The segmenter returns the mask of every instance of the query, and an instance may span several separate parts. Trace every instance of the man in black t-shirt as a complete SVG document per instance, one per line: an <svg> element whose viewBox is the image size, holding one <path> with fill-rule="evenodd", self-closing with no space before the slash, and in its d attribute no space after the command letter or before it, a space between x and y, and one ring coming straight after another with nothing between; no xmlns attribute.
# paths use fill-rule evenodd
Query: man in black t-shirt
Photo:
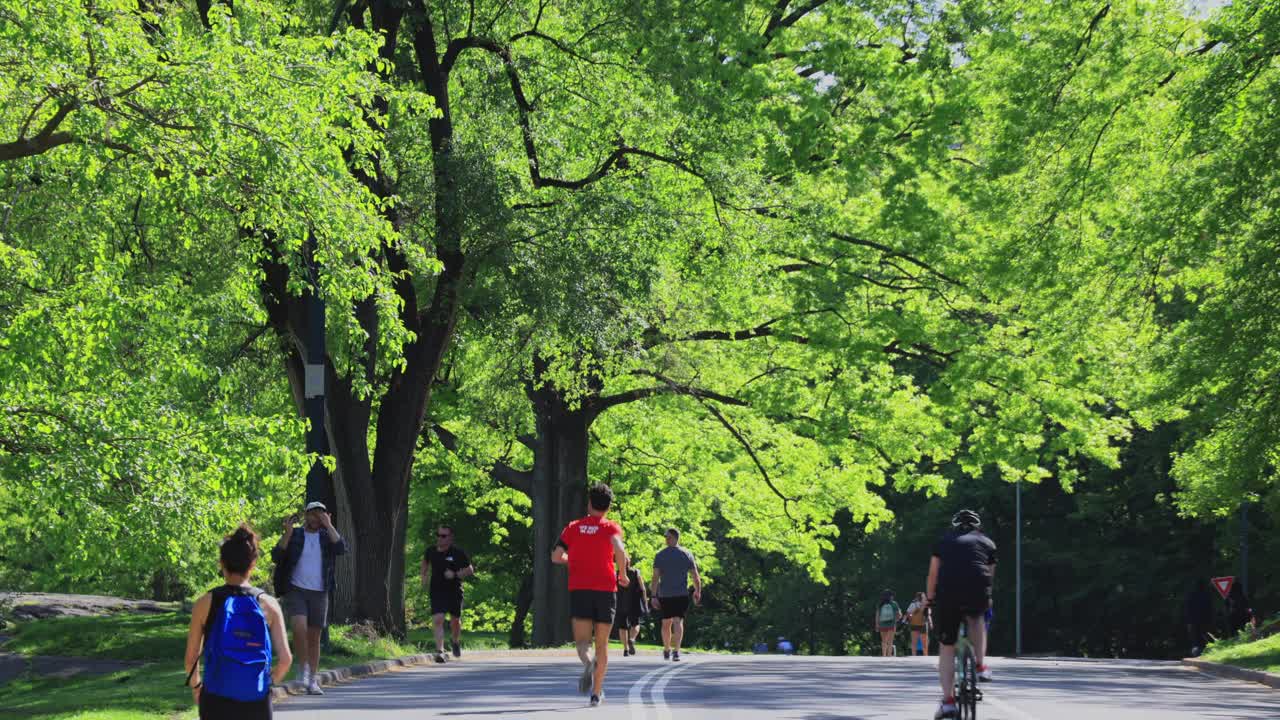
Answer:
<svg viewBox="0 0 1280 720"><path fill-rule="evenodd" d="M992 673L985 665L986 649L986 629L982 617L991 604L991 593L996 561L996 544L980 530L981 520L972 510L962 510L952 518L953 531L944 536L934 547L927 583L927 601L934 609L935 629L939 638L939 675L944 697L935 716L937 720L956 716L955 687L955 647L961 623L966 624L976 658L978 676L981 681L992 681Z"/></svg>
<svg viewBox="0 0 1280 720"><path fill-rule="evenodd" d="M454 532L451 526L443 525L437 529L436 544L426 549L421 565L421 577L424 587L429 587L436 651L435 660L439 663L445 662L443 625L446 614L450 615L453 657L460 657L461 618L463 602L462 579L475 575L475 570L468 555L460 548L453 544Z"/></svg>

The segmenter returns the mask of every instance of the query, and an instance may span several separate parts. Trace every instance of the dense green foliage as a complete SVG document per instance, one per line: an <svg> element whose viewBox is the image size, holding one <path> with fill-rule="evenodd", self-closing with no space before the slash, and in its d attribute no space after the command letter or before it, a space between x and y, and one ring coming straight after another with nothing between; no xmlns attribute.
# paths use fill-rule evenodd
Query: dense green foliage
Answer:
<svg viewBox="0 0 1280 720"><path fill-rule="evenodd" d="M621 494L616 514L645 570L666 525L681 526L715 582L702 639L716 645L783 631L824 652L858 652L870 601L882 584L913 593L943 520L962 503L982 508L1003 548L1012 546L1011 481L1024 483L1029 650L1162 655L1176 653L1179 598L1192 578L1235 564L1235 510L1252 501L1263 529L1280 519L1276 191L1280 188L1280 3L1240 1L1201 21L1176 2L787 2L342 2L247 0L198 9L170 0L0 3L0 560L0 585L178 596L209 584L215 538L246 517L273 531L301 494L302 298L313 290L327 302L329 425L341 528L361 542L342 576L362 594L343 607L394 630L423 612L416 562L435 522L455 523L482 571L469 590L474 627L505 632L526 577L537 576L548 515L538 486L608 480ZM1089 613L1113 604L1143 608L1139 621ZM1010 573L1002 570L999 604L1008 618Z"/></svg>
<svg viewBox="0 0 1280 720"><path fill-rule="evenodd" d="M1138 434L1117 468L1090 467L1070 494L1051 482L1023 487L1023 534L1024 652L1095 656L1182 658L1189 650L1183 613L1185 596L1195 581L1207 590L1209 576L1239 574L1239 525L1181 517L1176 506L1177 487L1168 472L1170 448L1179 441L1173 427ZM719 546L720 568L705 614L692 624L698 642L719 646L728 641L739 646L785 634L809 652L878 654L878 640L872 631L872 616L882 589L893 589L903 606L923 587L932 545L947 527L951 512L963 506L979 510L987 530L999 547L992 646L999 655L1013 653L1015 626L1015 488L992 476L957 485L944 503L909 494L892 494L888 500L896 519L870 535L843 534L829 557L826 586L814 583L788 557L755 554L739 543ZM1264 612L1280 603L1280 579L1270 565L1254 561L1250 581L1254 606ZM1250 533L1251 552L1256 559L1277 552L1272 520L1256 517ZM1214 593L1215 618L1210 632L1222 638L1226 629L1225 606ZM898 639L905 650L905 632Z"/></svg>
<svg viewBox="0 0 1280 720"><path fill-rule="evenodd" d="M354 255L378 224L368 222L367 203L346 171L341 147L371 144L370 134L343 128L341 121L359 113L370 43L368 37L290 39L279 32L291 23L279 6L244 2L236 23L220 17L206 34L191 13L145 11L137 2L107 2L87 7L74 3L6 3L0 10L0 114L16 145L41 152L6 158L0 166L0 268L0 406L0 465L7 561L0 566L8 584L140 593L156 582L208 583L208 548L234 518L273 519L296 500L296 478L304 464L290 402L255 298L260 240L237 231L247 216L283 228L308 218L326 251ZM364 291L335 271L331 284L336 301ZM279 240L295 247L301 235Z"/></svg>

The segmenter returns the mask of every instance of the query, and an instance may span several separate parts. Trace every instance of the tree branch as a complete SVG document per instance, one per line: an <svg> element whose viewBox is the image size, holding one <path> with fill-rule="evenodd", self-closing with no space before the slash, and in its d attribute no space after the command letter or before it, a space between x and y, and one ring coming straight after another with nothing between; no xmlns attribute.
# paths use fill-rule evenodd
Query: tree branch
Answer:
<svg viewBox="0 0 1280 720"><path fill-rule="evenodd" d="M0 143L0 161L8 161L41 154L59 146L78 141L71 133L57 131L68 115L80 106L78 102L70 102L60 106L56 112L36 135L30 138L20 137L15 141L7 143Z"/></svg>
<svg viewBox="0 0 1280 720"><path fill-rule="evenodd" d="M520 40L528 38L538 39L548 43L567 55L587 64L601 66L607 66L629 71L634 70L632 66L623 63L599 60L583 55L575 50L563 41L540 31L535 28L512 35L508 40L508 45L513 45Z"/></svg>
<svg viewBox="0 0 1280 720"><path fill-rule="evenodd" d="M907 347L911 349L903 348L900 340L894 340L882 348L885 353L922 361L939 368L944 368L949 361L956 355L957 351L945 352L937 349L927 343L913 343Z"/></svg>
<svg viewBox="0 0 1280 720"><path fill-rule="evenodd" d="M782 500L784 512L794 523L795 519L789 511L789 503L798 501L798 499L787 496L774 484L751 444L717 407L699 399L699 402L724 426L746 451L760 473L763 480L770 490Z"/></svg>
<svg viewBox="0 0 1280 720"><path fill-rule="evenodd" d="M705 180L703 176L682 160L647 150L628 146L619 142L613 152L602 161L593 171L581 178L573 180L543 176L531 121L534 106L526 96L520 76L508 47L490 38L468 36L455 39L449 43L441 63L442 72L448 75L460 54L468 49L480 49L501 58L518 111L518 119L532 183L535 189L555 187L571 190L579 190L602 179L615 171L627 167L626 157L633 156L643 157L665 163Z"/></svg>
<svg viewBox="0 0 1280 720"><path fill-rule="evenodd" d="M831 232L830 237L846 244L874 249L882 253L885 257L900 258L928 272L938 278L958 287L967 287L964 283L938 270L928 263L891 247L875 241L860 238L837 232Z"/></svg>
<svg viewBox="0 0 1280 720"><path fill-rule="evenodd" d="M501 461L495 461L489 472L490 478L505 486L528 495L532 494L532 472L515 469ZM442 446L456 455L461 455L457 436L439 424L434 424L429 428L436 436Z"/></svg>
<svg viewBox="0 0 1280 720"><path fill-rule="evenodd" d="M1051 109L1056 109L1060 102L1066 87L1070 83L1083 60L1081 53L1091 42L1092 38L1100 23L1109 13L1111 9L1111 3L1107 2L1099 10L1092 19L1086 31L1079 40L1072 53L1072 57L1067 64L1067 72L1058 86L1050 104Z"/></svg>
<svg viewBox="0 0 1280 720"><path fill-rule="evenodd" d="M798 502L798 498L793 498L786 495L775 485L751 444L746 438L710 400L722 401L723 396L717 397L708 397L693 393L683 393L690 395L724 426L746 451L752 460L769 489L782 500L784 513L795 523L795 518L790 514L789 507L790 502ZM682 393L683 388L676 382L657 373L646 371L637 371L637 374L644 374L659 380L669 387L673 393ZM746 402L728 398L731 404L736 404L742 406L749 406Z"/></svg>
<svg viewBox="0 0 1280 720"><path fill-rule="evenodd" d="M772 11L770 20L763 34L766 45L772 40L778 31L792 26L811 12L825 4L829 0L811 0L788 14L785 14L790 4L790 0L779 0Z"/></svg>
<svg viewBox="0 0 1280 720"><path fill-rule="evenodd" d="M811 341L806 337L790 333L782 333L775 331L772 325L780 319L773 319L755 327L742 330L732 331L705 330L695 332L683 337L672 339L677 342L690 341L737 341L748 340L763 337L772 337L800 344L807 344Z"/></svg>
<svg viewBox="0 0 1280 720"><path fill-rule="evenodd" d="M701 400L706 399L728 405L743 407L750 406L746 401L692 385L679 383L658 373L649 371L637 370L632 375L654 378L664 384L660 386L638 388L607 396L598 397L587 403L585 410L591 420L606 410L616 406L629 403L664 394L675 394L692 396Z"/></svg>

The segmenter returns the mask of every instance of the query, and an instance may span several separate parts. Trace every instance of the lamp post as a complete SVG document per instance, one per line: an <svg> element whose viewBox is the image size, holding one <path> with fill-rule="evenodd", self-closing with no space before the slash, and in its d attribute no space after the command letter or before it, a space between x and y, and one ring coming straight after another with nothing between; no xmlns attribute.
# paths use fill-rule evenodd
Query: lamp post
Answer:
<svg viewBox="0 0 1280 720"><path fill-rule="evenodd" d="M1240 584L1247 597L1249 592L1249 547L1248 534L1249 524L1248 515L1249 499L1241 503L1240 516Z"/></svg>
<svg viewBox="0 0 1280 720"><path fill-rule="evenodd" d="M314 233L308 235L306 260L310 276L311 288L306 301L307 324L304 341L305 350L304 365L304 401L308 424L306 435L306 452L316 457L306 477L306 503L317 501L324 502L329 513L335 512L335 500L331 497L329 479L322 459L330 453L325 424L325 367L324 363L326 339L325 316L325 304L320 292L319 269L316 259L317 245ZM321 646L327 650L330 642L328 625L323 628ZM334 603L334 594L331 588L328 597L330 608Z"/></svg>
<svg viewBox="0 0 1280 720"><path fill-rule="evenodd" d="M304 365L304 404L309 425L306 435L306 451L317 456L308 473L306 483L306 502L319 501L331 504L326 470L322 461L322 457L329 454L329 445L325 428L325 304L320 294L315 235L308 236L308 253L307 262L310 273L311 291L308 295L306 307L307 319Z"/></svg>
<svg viewBox="0 0 1280 720"><path fill-rule="evenodd" d="M1021 480L1016 481L1015 526L1015 588L1015 656L1021 656L1023 651L1022 636L1022 519L1022 503Z"/></svg>

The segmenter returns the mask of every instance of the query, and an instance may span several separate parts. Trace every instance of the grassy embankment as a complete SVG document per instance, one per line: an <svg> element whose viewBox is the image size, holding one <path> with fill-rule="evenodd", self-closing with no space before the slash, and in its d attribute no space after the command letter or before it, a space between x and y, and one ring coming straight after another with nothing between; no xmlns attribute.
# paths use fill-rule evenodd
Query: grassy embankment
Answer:
<svg viewBox="0 0 1280 720"><path fill-rule="evenodd" d="M94 617L69 617L30 622L17 626L4 650L24 655L70 656L139 662L137 667L107 675L83 676L64 679L23 677L0 688L0 720L188 720L195 717L189 692L183 685L185 674L181 668L189 616L173 613L153 615L117 615ZM348 627L338 626L331 629L331 648L322 657L322 669L414 654L432 645L430 629L414 629L404 643L381 637L365 637ZM469 649L505 647L505 638L498 634L468 633L464 640Z"/></svg>
<svg viewBox="0 0 1280 720"><path fill-rule="evenodd" d="M1218 641L1211 644L1205 651L1200 659L1234 666L1280 674L1280 632L1260 639L1251 641L1245 638ZM1274 621L1268 625L1280 631L1280 622Z"/></svg>

